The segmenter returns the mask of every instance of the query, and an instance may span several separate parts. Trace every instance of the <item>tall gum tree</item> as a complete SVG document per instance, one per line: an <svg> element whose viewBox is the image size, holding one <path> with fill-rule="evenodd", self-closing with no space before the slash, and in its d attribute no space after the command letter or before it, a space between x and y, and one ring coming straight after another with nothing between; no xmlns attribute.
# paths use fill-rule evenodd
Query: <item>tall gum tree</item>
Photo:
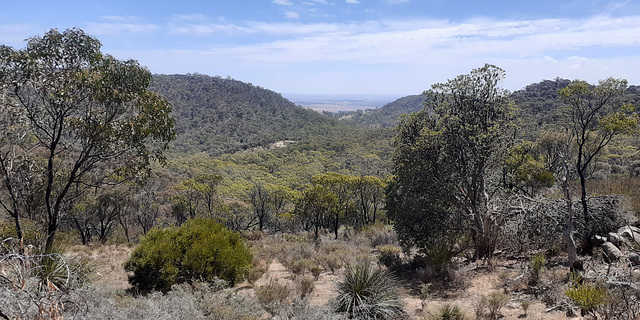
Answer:
<svg viewBox="0 0 640 320"><path fill-rule="evenodd" d="M21 205L24 201L15 190L25 182L15 163L34 162L28 172L40 177L47 237L44 251L50 252L60 217L72 207L80 191L132 179L142 179L148 173L150 162L155 159L163 159L163 152L175 134L170 104L164 99L146 90L151 80L151 73L133 60L122 61L101 53L99 41L78 29L69 29L63 32L53 29L41 36L30 38L25 49L18 50L5 46L0 47L0 109L3 128L8 128L0 139L0 160L2 180L0 200L4 209L14 218L20 238Z"/></svg>
<svg viewBox="0 0 640 320"><path fill-rule="evenodd" d="M560 95L567 106L566 114L568 118L567 125L572 135L576 145L575 164L575 169L580 181L580 189L583 218L588 232L591 233L591 216L588 209L586 184L588 170L596 158L601 152L617 135L638 133L638 115L634 113L634 109L631 105L619 103L616 98L622 95L627 87L627 80L609 78L599 81L598 85L593 86L584 81L574 80L566 87L560 90ZM592 234L588 234L587 239L591 239ZM591 249L590 242L587 248Z"/></svg>

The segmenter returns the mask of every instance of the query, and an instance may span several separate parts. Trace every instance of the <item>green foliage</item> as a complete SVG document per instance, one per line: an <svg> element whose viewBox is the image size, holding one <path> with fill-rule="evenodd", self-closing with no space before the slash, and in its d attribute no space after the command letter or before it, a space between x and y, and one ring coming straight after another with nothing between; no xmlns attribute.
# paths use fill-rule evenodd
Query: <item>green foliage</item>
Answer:
<svg viewBox="0 0 640 320"><path fill-rule="evenodd" d="M150 162L155 159L164 160L163 153L175 134L170 104L158 95L147 91L151 78L150 72L133 60L121 61L100 52L101 42L78 29L68 29L63 32L53 29L43 35L30 38L25 49L17 50L4 46L0 46L0 94L3 98L2 113L16 117L9 122L4 121L0 146L0 174L3 182L2 191L12 195L9 201L2 196L3 208L11 208L9 214L17 221L29 211L29 194L35 189L42 188L41 209L47 225L46 252L50 251L64 208L72 207L76 199L90 186L101 186L108 177L110 183L133 179L140 180L147 176ZM18 172L9 164L15 160L26 160L34 165L27 170ZM37 187L18 192L28 182L38 182Z"/></svg>
<svg viewBox="0 0 640 320"><path fill-rule="evenodd" d="M383 265L389 269L399 266L401 264L400 253L402 252L402 248L392 245L377 246L377 250L379 251L378 257L378 261Z"/></svg>
<svg viewBox="0 0 640 320"><path fill-rule="evenodd" d="M392 102L388 103L381 107L376 109L370 110L364 113L356 113L350 116L349 120L357 124L374 127L392 128L397 126L399 118L403 115L422 110L424 107L425 99L425 95L410 95L398 99Z"/></svg>
<svg viewBox="0 0 640 320"><path fill-rule="evenodd" d="M531 283L535 284L538 283L539 279L541 275L545 270L547 263L546 257L543 253L539 253L541 254L536 255L531 259L530 268L531 268L530 273L530 279Z"/></svg>
<svg viewBox="0 0 640 320"><path fill-rule="evenodd" d="M481 68L472 70L470 74L459 76L444 83L432 85L432 91L426 92L435 108L433 113L425 109L402 119L396 130L393 179L388 186L386 207L388 214L395 222L396 230L403 241L415 244L428 253L436 243L452 251L457 240L465 233L470 235L474 241L478 258L491 255L494 250L498 226L489 210L486 194L493 194L492 186L496 187L497 181L491 181L490 177L502 158L509 139L508 134L512 129L514 113L507 91L497 86L504 76L504 71L496 66L486 65Z"/></svg>
<svg viewBox="0 0 640 320"><path fill-rule="evenodd" d="M321 268L317 266L314 266L309 270L317 281L322 271L322 269Z"/></svg>
<svg viewBox="0 0 640 320"><path fill-rule="evenodd" d="M439 308L437 314L429 318L431 320L463 320L467 319L464 314L458 306L454 306L446 304Z"/></svg>
<svg viewBox="0 0 640 320"><path fill-rule="evenodd" d="M128 281L140 290L167 290L174 284L198 280L211 281L217 278L225 280L232 285L242 278L245 272L251 266L252 256L239 234L227 230L220 224L210 219L193 219L178 227L172 227L164 229L154 229L141 239L140 245L134 250L130 259L124 265L126 271L133 272Z"/></svg>
<svg viewBox="0 0 640 320"><path fill-rule="evenodd" d="M509 300L508 296L501 292L497 291L493 292L488 296L486 305L488 310L488 315L490 319L498 319L500 315L500 310L506 305Z"/></svg>
<svg viewBox="0 0 640 320"><path fill-rule="evenodd" d="M21 226L23 238L23 245L32 245L38 247L42 245L45 235L43 231L33 222L29 220L23 219L21 222ZM11 238L15 239L16 244L18 241L16 227L13 223L0 222L0 241L3 241L7 239Z"/></svg>
<svg viewBox="0 0 640 320"><path fill-rule="evenodd" d="M256 297L262 306L271 314L275 314L280 307L288 297L291 290L287 285L281 285L276 282L271 281L269 284L260 286L255 289Z"/></svg>
<svg viewBox="0 0 640 320"><path fill-rule="evenodd" d="M592 283L582 283L582 281L575 281L570 281L565 290L565 295L571 299L577 306L581 308L583 314L593 314L608 303L608 292L606 288Z"/></svg>
<svg viewBox="0 0 640 320"><path fill-rule="evenodd" d="M387 270L376 267L368 263L361 263L347 268L342 279L338 285L338 296L335 303L337 312L347 313L351 318L360 319L396 319L403 318L405 314L396 290L396 285L394 277Z"/></svg>
<svg viewBox="0 0 640 320"><path fill-rule="evenodd" d="M531 301L524 300L522 301L521 302L521 308L523 309L525 317L527 316L527 313L531 303L529 302Z"/></svg>
<svg viewBox="0 0 640 320"><path fill-rule="evenodd" d="M544 158L541 154L537 153L533 150L537 147L533 142L525 141L511 147L505 160L504 166L506 182L509 186L523 191L530 195L535 195L536 191L544 187L548 188L554 185L555 178L552 172L545 168Z"/></svg>
<svg viewBox="0 0 640 320"><path fill-rule="evenodd" d="M178 154L205 152L211 155L219 155L241 151L253 148L268 148L277 141L292 141L288 143L310 143L319 136L331 139L340 139L340 135L348 136L361 129L355 129L309 109L303 108L282 97L279 93L233 79L195 74L187 75L155 75L150 90L167 98L173 105L178 135L172 146L172 151Z"/></svg>
<svg viewBox="0 0 640 320"><path fill-rule="evenodd" d="M582 210L584 222L587 227L587 232L586 236L588 240L595 233L588 210L587 199L586 181L589 174L588 170L594 165L596 157L600 155L605 151L605 147L618 135L638 132L639 116L633 112L633 108L627 104L621 103L619 99L624 93L627 86L627 80L609 78L599 81L598 85L593 86L584 81L578 80L573 81L566 87L560 90L560 96L566 104L567 129L571 131L571 139L575 141L575 169L579 177L580 185Z"/></svg>
<svg viewBox="0 0 640 320"><path fill-rule="evenodd" d="M313 279L306 277L301 277L297 282L298 288L300 293L300 297L303 299L314 290L315 286L315 284L314 279Z"/></svg>

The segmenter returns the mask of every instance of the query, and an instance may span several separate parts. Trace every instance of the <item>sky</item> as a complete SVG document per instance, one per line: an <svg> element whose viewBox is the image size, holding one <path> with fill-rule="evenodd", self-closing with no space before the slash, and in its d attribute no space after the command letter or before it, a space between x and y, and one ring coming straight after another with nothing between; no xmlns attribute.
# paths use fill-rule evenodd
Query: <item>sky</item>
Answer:
<svg viewBox="0 0 640 320"><path fill-rule="evenodd" d="M319 94L418 94L432 86L489 63L507 71L502 86L510 90L518 90L532 83L554 78L581 79L593 83L609 77L624 78L631 84L640 84L640 1L594 0L322 0L200 0L196 1L96 0L0 0L0 44L23 48L27 38L43 34L54 27L60 30L76 27L99 39L103 46L101 51L120 59L136 59L153 73L174 74L197 73L230 77L282 93Z"/></svg>

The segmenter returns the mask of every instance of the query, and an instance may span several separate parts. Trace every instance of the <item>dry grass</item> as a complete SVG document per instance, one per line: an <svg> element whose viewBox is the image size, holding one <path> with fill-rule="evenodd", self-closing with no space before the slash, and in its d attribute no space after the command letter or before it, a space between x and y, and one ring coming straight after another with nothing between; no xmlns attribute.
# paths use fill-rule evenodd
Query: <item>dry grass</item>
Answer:
<svg viewBox="0 0 640 320"><path fill-rule="evenodd" d="M612 177L608 179L599 181L595 180L589 181L587 183L587 189L589 194L594 195L620 194L628 196L630 199L632 209L637 217L640 217L640 177L631 177L626 176L622 177Z"/></svg>
<svg viewBox="0 0 640 320"><path fill-rule="evenodd" d="M211 288L194 288L182 287L165 295L155 294L144 297L134 297L124 293L128 285L122 263L128 258L132 248L124 245L76 246L70 251L90 258L95 266L92 286L80 290L74 299L81 299L86 306L84 317L126 319L125 315L142 319L166 319L186 316L195 319L256 319L277 316L283 319L339 319L340 315L333 313L332 301L337 297L337 285L343 274L346 266L355 264L360 258L375 262L378 252L373 245L382 243L366 239L363 232L344 239L335 240L324 236L319 243L313 242L306 234L290 235L251 235L250 243L255 253L253 283L243 283L234 288L216 291ZM509 298L494 314L501 314L503 319L524 318L523 301L527 301L526 319L566 319L568 298L564 295L568 270L558 265L557 258L550 257L548 269L541 273L535 289L529 286L530 259L510 260L498 257L493 260L490 268L482 261L471 262L463 259L450 267L445 281L436 278L427 265L413 271L412 277L401 280L401 299L410 319L428 319L442 311L446 305L459 307L466 319L476 319L474 310L483 297L494 291L503 294ZM427 295L421 296L419 289L424 280L430 289ZM486 305L481 313L487 318L491 311ZM382 245L398 245L392 242ZM403 258L403 263L408 264L407 259ZM65 314L65 318L75 318Z"/></svg>

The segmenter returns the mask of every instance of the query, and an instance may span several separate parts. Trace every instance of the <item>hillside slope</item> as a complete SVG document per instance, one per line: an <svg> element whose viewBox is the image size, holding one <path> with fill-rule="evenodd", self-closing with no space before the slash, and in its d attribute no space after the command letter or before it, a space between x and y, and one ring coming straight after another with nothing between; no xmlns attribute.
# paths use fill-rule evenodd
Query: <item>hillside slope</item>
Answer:
<svg viewBox="0 0 640 320"><path fill-rule="evenodd" d="M254 85L236 80L196 74L197 75L154 75L150 90L164 96L173 106L173 114L176 119L177 136L171 148L172 152L178 154L205 152L211 155L230 153L261 146L266 146L279 140L301 140L313 135L326 133L339 124L335 120L308 109L297 106L277 93Z"/></svg>
<svg viewBox="0 0 640 320"><path fill-rule="evenodd" d="M567 86L571 81L567 79L557 78L553 80L545 80L531 84L520 90L514 91L510 97L519 109L522 129L523 132L533 133L542 126L556 124L562 121L563 103L559 95L559 90ZM358 113L350 113L342 117L356 124L373 127L394 128L400 116L422 110L426 99L425 95L410 95L396 100L380 108ZM640 86L630 85L624 95L620 97L618 103L630 103L639 110L640 104Z"/></svg>
<svg viewBox="0 0 640 320"><path fill-rule="evenodd" d="M421 94L419 95L411 95L400 98L392 102L386 104L380 108L368 110L362 113L359 112L351 114L349 118L355 124L373 127L392 128L397 125L399 117L405 114L418 111L423 109L425 100L425 96Z"/></svg>

